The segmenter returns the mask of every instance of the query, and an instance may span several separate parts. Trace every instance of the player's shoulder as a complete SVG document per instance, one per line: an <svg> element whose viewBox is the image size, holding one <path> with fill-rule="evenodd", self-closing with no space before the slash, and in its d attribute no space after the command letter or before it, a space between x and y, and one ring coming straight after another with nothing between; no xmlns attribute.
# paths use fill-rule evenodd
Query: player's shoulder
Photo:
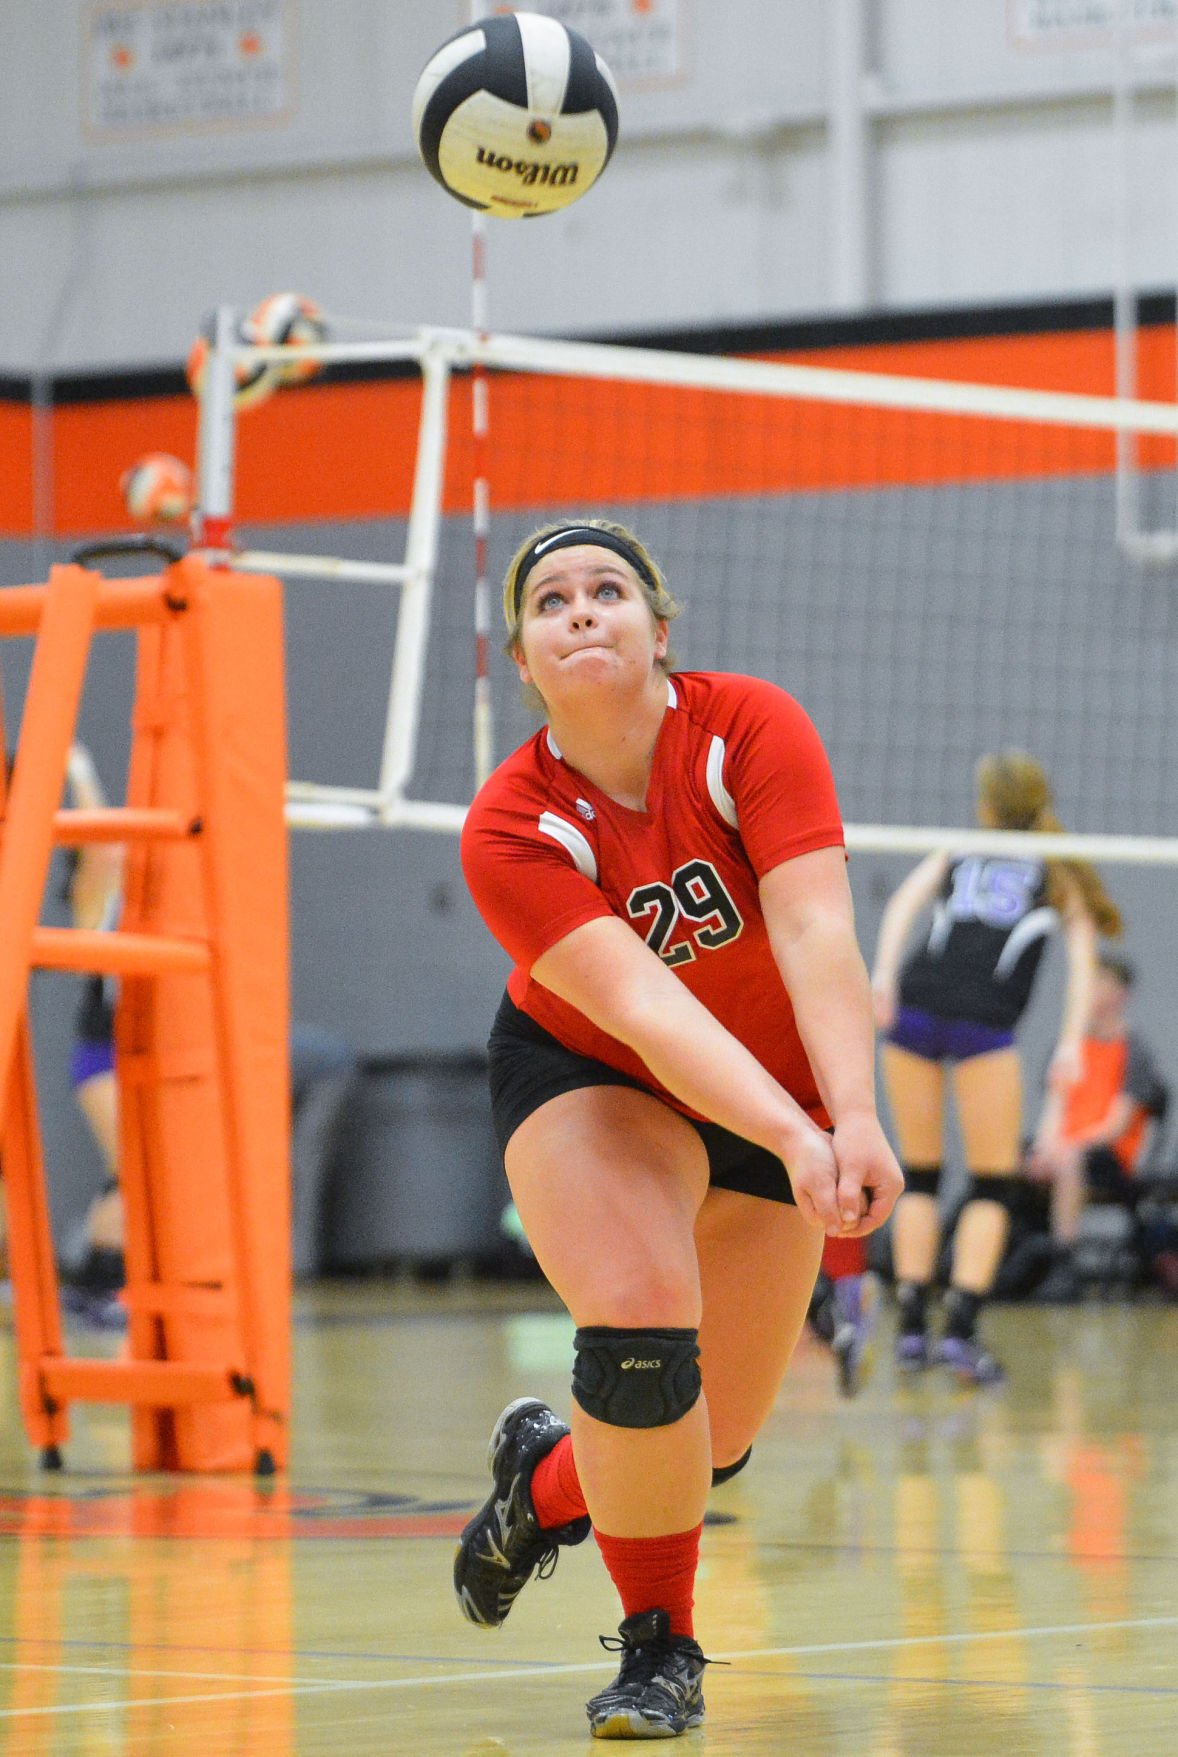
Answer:
<svg viewBox="0 0 1178 1757"><path fill-rule="evenodd" d="M781 714L805 717L805 711L795 697L779 685L762 678L742 673L702 671L674 672L672 683L691 717L703 723L734 722L767 714Z"/></svg>
<svg viewBox="0 0 1178 1757"><path fill-rule="evenodd" d="M566 815L576 810L570 779L564 766L552 752L545 726L502 761L478 791L468 810L462 835L466 844L491 834L533 832L554 814Z"/></svg>
<svg viewBox="0 0 1178 1757"><path fill-rule="evenodd" d="M544 763L540 746L544 734L542 729L501 761L478 790L467 811L464 833L468 833L493 821L503 813L530 808L533 802L541 797L545 789Z"/></svg>

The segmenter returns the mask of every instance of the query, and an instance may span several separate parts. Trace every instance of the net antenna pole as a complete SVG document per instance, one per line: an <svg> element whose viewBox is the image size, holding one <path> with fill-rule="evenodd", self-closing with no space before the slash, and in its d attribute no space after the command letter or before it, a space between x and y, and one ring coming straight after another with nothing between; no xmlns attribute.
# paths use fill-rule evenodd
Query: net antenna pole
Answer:
<svg viewBox="0 0 1178 1757"><path fill-rule="evenodd" d="M193 515L193 539L196 547L228 551L232 541L235 435L234 409L235 363L232 351L237 335L237 312L224 304L215 311L211 344L206 362L199 404L198 457L198 503Z"/></svg>
<svg viewBox="0 0 1178 1757"><path fill-rule="evenodd" d="M479 350L486 342L489 330L486 247L486 216L481 210L471 209L471 319L476 345L471 384L472 459L472 513L475 565L474 602L475 642L475 669L473 711L473 745L476 790L487 780L494 763L494 726L489 663L491 620L488 562L490 524L489 451L489 385L486 365ZM471 24L479 24L487 13L486 0L470 0Z"/></svg>
<svg viewBox="0 0 1178 1757"><path fill-rule="evenodd" d="M1114 313L1115 392L1120 399L1133 400L1138 396L1139 300L1133 249L1134 146L1136 137L1138 68L1141 60L1135 0L1118 0L1114 23L1113 74L1114 200L1116 223ZM1175 498L1170 528L1149 529L1142 494L1140 435L1124 427L1116 431L1115 521L1117 543L1123 553L1139 564L1167 566L1178 560L1178 461L1174 473ZM1178 226L1178 176L1172 168L1178 164L1178 34L1169 43L1152 44L1153 54L1167 53L1175 58L1174 97L1174 155L1171 160L1175 222Z"/></svg>

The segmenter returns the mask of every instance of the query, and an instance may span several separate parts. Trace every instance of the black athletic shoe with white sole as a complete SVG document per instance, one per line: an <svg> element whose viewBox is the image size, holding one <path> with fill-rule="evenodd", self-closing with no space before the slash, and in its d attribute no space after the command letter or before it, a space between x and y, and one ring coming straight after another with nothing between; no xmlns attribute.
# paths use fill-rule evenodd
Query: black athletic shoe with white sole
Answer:
<svg viewBox="0 0 1178 1757"><path fill-rule="evenodd" d="M585 1708L593 1737L603 1739L670 1738L701 1725L705 1710L701 1681L708 1661L693 1638L671 1635L669 1614L663 1609L653 1609L625 1619L619 1627L619 1639L600 1637L603 1647L622 1653L621 1667L615 1682L589 1700Z"/></svg>
<svg viewBox="0 0 1178 1757"><path fill-rule="evenodd" d="M578 1544L588 1536L592 1524L587 1515L558 1528L540 1528L531 1500L530 1483L536 1466L570 1430L544 1402L527 1396L514 1401L500 1415L491 1436L487 1458L494 1485L491 1495L462 1531L454 1565L454 1588L462 1613L479 1628L497 1628L506 1620L514 1601L533 1573L547 1579L555 1567L559 1547Z"/></svg>

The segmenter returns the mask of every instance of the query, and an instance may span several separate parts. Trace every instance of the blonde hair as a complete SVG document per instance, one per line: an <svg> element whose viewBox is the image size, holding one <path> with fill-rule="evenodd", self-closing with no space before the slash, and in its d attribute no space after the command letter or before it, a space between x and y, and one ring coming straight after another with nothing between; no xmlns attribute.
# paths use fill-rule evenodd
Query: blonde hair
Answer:
<svg viewBox="0 0 1178 1757"><path fill-rule="evenodd" d="M630 549L641 565L628 562L636 576L653 619L671 621L680 614L680 607L669 591L661 570L641 540L624 525L601 518L576 518L549 522L534 530L521 544L511 559L504 578L503 607L507 633L503 651L514 657L519 647L522 616L519 570L537 542L567 531L600 531L622 546L617 552L625 560L624 549ZM675 662L669 651L657 662L664 671L673 670Z"/></svg>
<svg viewBox="0 0 1178 1757"><path fill-rule="evenodd" d="M1049 780L1041 764L1023 750L1011 749L983 756L978 762L976 773L979 806L988 806L998 828L1057 833L1064 828L1055 814ZM1048 900L1058 910L1066 904L1071 888L1078 890L1083 905L1099 932L1113 939L1122 933L1122 918L1093 865L1081 860L1048 860L1047 864Z"/></svg>

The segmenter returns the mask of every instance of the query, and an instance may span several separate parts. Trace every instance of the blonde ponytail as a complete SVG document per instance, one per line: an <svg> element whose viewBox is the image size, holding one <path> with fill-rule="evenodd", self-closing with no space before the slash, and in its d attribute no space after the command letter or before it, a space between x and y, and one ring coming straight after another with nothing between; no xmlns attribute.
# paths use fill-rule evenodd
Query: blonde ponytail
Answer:
<svg viewBox="0 0 1178 1757"><path fill-rule="evenodd" d="M988 807L997 828L1057 833L1064 829L1054 811L1050 785L1043 767L1025 751L1010 750L981 757L977 767L978 802ZM1107 938L1119 938L1123 927L1121 914L1107 892L1097 871L1090 863L1080 860L1047 860L1048 903L1062 912L1078 891L1081 904L1101 934Z"/></svg>

